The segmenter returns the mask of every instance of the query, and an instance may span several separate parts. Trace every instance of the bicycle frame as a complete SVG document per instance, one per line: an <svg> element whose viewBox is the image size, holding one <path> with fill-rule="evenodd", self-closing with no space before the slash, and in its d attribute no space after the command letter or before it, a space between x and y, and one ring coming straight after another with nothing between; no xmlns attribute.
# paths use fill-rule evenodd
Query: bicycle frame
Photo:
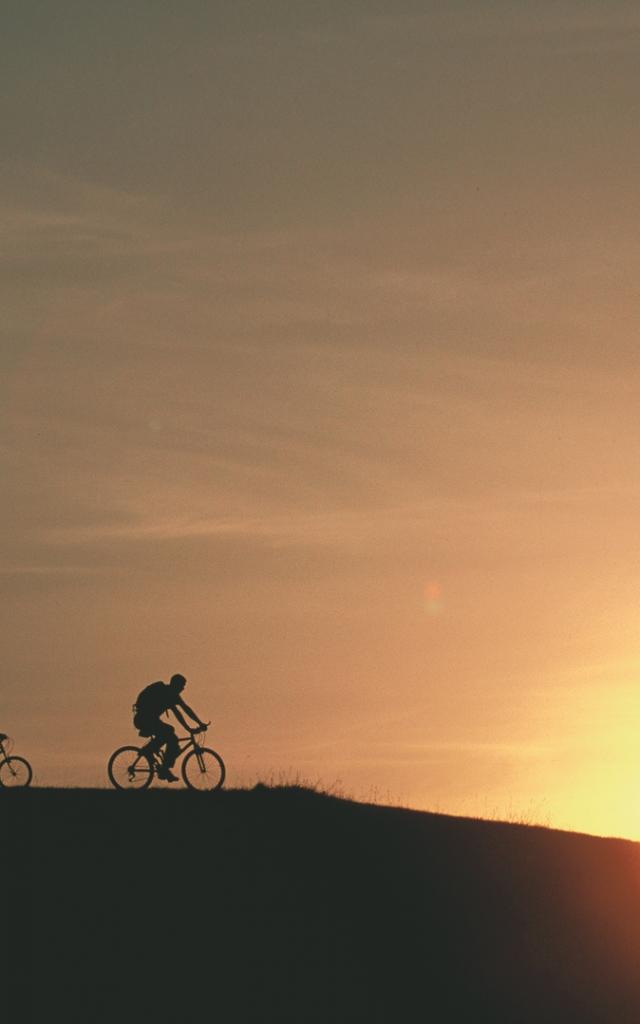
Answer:
<svg viewBox="0 0 640 1024"><path fill-rule="evenodd" d="M141 757L148 759L152 766L153 772L156 773L158 768L162 766L162 757L160 752L164 744L160 744L160 749L155 748L156 739L152 738L145 746L139 749L139 755L130 767L129 771L134 772ZM179 747L179 752L176 758L176 762L190 747L197 752L202 748L198 742L194 733L187 736L176 736Z"/></svg>

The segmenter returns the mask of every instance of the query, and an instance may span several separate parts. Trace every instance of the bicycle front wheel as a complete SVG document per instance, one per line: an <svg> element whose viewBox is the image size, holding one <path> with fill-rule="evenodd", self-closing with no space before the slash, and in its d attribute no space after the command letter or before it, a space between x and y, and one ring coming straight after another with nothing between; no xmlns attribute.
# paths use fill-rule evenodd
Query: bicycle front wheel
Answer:
<svg viewBox="0 0 640 1024"><path fill-rule="evenodd" d="M125 746L116 750L111 756L108 763L108 776L114 787L121 790L136 790L148 788L153 778L153 768L149 759L139 748L132 746Z"/></svg>
<svg viewBox="0 0 640 1024"><path fill-rule="evenodd" d="M214 791L221 788L224 782L226 772L224 762L218 753L211 749L202 747L192 750L184 759L182 763L182 774L185 784L191 789L203 791Z"/></svg>
<svg viewBox="0 0 640 1024"><path fill-rule="evenodd" d="M10 756L0 763L0 785L4 788L20 788L29 786L32 779L32 770L30 765L24 758L17 756Z"/></svg>

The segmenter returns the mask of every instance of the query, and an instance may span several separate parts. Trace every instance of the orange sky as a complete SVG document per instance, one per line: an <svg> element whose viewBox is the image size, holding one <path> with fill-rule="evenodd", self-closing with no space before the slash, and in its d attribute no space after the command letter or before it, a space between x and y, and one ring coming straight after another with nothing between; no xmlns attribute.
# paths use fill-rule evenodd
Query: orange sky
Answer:
<svg viewBox="0 0 640 1024"><path fill-rule="evenodd" d="M365 2L184 3L170 13L149 3L10 2L3 37L2 289L3 649L5 664L0 723L32 761L41 784L103 784L110 749L133 738L129 708L143 684L180 670L190 679L186 697L216 724L211 739L228 761L230 785L300 777L356 795L457 813L513 817L640 839L638 651L638 420L637 51L640 17L634 5Z"/></svg>

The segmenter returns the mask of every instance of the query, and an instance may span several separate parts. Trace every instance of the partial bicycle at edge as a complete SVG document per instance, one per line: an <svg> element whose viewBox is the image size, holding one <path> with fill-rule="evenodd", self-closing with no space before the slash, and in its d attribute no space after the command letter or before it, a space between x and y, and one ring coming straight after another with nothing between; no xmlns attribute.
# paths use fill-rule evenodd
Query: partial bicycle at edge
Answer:
<svg viewBox="0 0 640 1024"><path fill-rule="evenodd" d="M12 755L13 742L7 734L0 733L0 788L25 788L31 784L33 773L30 763L24 757Z"/></svg>

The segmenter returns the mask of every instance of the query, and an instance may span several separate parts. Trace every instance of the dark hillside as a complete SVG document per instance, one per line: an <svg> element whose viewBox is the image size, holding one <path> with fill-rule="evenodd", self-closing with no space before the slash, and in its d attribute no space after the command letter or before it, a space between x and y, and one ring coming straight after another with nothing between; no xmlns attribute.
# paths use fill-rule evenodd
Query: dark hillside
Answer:
<svg viewBox="0 0 640 1024"><path fill-rule="evenodd" d="M4 930L0 954L6 974L3 995L16 997L15 1020L107 1021L344 1022L562 1022L640 1023L640 846L629 842L357 804L298 789L259 789L207 795L164 791L126 794L108 791L42 790L0 793Z"/></svg>

